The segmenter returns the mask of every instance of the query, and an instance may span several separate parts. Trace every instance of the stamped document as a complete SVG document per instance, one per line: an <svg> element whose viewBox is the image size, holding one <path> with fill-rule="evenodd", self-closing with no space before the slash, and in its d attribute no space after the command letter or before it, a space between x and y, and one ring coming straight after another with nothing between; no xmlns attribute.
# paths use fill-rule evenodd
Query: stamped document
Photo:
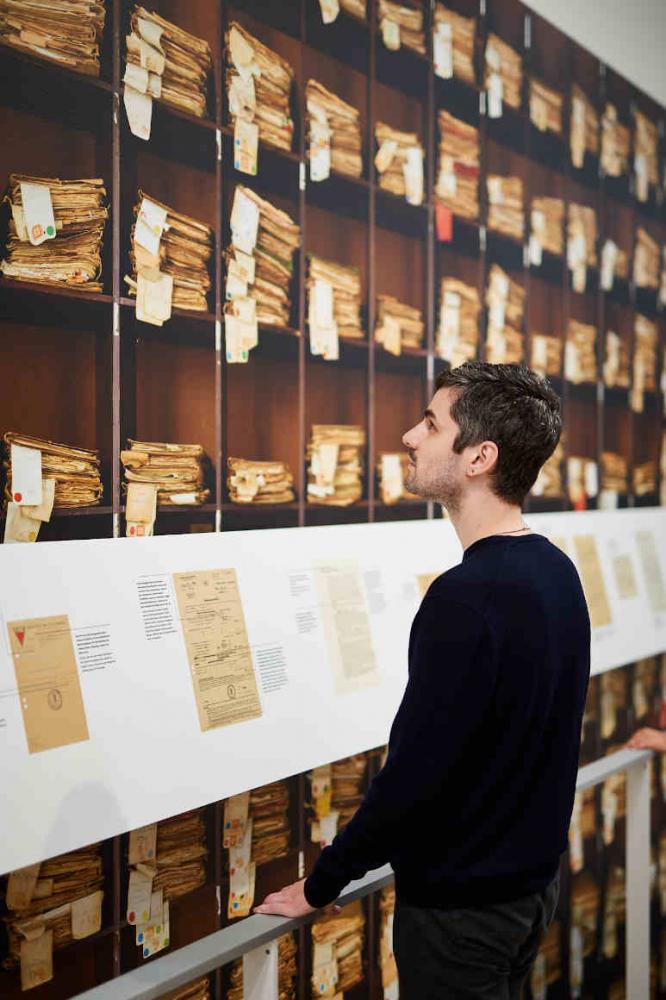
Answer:
<svg viewBox="0 0 666 1000"><path fill-rule="evenodd" d="M343 560L316 564L315 571L319 600L327 645L338 695L379 683L379 675L373 647L369 615L361 576L358 565L354 560Z"/></svg>
<svg viewBox="0 0 666 1000"><path fill-rule="evenodd" d="M68 615L12 621L7 625L29 751L35 753L87 740L89 736Z"/></svg>
<svg viewBox="0 0 666 1000"><path fill-rule="evenodd" d="M173 574L179 611L192 678L201 731L261 717L262 711L235 570L231 569L217 569Z"/></svg>

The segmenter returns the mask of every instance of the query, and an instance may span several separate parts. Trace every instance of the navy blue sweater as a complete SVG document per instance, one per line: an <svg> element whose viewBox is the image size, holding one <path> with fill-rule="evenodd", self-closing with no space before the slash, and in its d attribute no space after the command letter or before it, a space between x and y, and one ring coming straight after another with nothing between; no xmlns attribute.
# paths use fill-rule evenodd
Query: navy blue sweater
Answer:
<svg viewBox="0 0 666 1000"><path fill-rule="evenodd" d="M409 681L391 730L387 760L350 823L323 852L305 884L306 899L317 908L333 901L348 882L390 861L400 897L416 905L442 907L488 903L516 898L543 889L556 873L561 853L565 850L575 788L582 718L589 675L590 629L588 613L579 577L570 559L541 535L512 536L495 535L477 541L465 551L461 564L444 573L430 587L413 622L409 641Z"/></svg>

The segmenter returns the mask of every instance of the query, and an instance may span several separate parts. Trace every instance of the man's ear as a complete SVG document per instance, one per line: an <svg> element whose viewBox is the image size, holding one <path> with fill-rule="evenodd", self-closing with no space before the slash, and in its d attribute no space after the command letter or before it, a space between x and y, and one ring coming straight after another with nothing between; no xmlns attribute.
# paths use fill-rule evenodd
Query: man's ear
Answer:
<svg viewBox="0 0 666 1000"><path fill-rule="evenodd" d="M494 473L497 464L499 452L496 443L492 441L484 441L474 447L467 474L471 476L476 476L486 473Z"/></svg>

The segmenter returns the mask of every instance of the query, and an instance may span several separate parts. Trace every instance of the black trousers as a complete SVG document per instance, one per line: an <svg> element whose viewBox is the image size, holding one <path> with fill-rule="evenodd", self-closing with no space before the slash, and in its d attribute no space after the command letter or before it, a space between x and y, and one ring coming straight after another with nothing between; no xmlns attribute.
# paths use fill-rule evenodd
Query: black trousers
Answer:
<svg viewBox="0 0 666 1000"><path fill-rule="evenodd" d="M401 1000L519 1000L522 988L534 961L542 938L553 918L559 893L559 876L543 892L508 902L456 909L439 909L419 907L397 900L394 921L394 952L398 968Z"/></svg>

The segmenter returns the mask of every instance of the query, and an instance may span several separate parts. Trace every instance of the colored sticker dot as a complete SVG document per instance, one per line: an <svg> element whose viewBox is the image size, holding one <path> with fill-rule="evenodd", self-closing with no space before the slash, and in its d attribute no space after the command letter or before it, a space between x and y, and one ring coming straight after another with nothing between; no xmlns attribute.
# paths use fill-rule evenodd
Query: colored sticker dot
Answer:
<svg viewBox="0 0 666 1000"><path fill-rule="evenodd" d="M49 225L46 230L47 234L47 235L52 236L54 235L54 230L53 226Z"/></svg>
<svg viewBox="0 0 666 1000"><path fill-rule="evenodd" d="M144 938L144 937L143 933L139 933L138 938L138 943L140 944L143 942Z"/></svg>
<svg viewBox="0 0 666 1000"><path fill-rule="evenodd" d="M128 918L131 923L133 923L134 922L136 918L135 913L134 911L130 911L129 915L128 913Z"/></svg>
<svg viewBox="0 0 666 1000"><path fill-rule="evenodd" d="M150 953L148 948L144 948L143 953L144 958L148 957Z"/></svg>
<svg viewBox="0 0 666 1000"><path fill-rule="evenodd" d="M22 499L22 493L18 492L14 493L14 498L16 502L20 502Z"/></svg>
<svg viewBox="0 0 666 1000"><path fill-rule="evenodd" d="M168 937L164 939L164 946L167 947L168 947L169 943L169 939Z"/></svg>

